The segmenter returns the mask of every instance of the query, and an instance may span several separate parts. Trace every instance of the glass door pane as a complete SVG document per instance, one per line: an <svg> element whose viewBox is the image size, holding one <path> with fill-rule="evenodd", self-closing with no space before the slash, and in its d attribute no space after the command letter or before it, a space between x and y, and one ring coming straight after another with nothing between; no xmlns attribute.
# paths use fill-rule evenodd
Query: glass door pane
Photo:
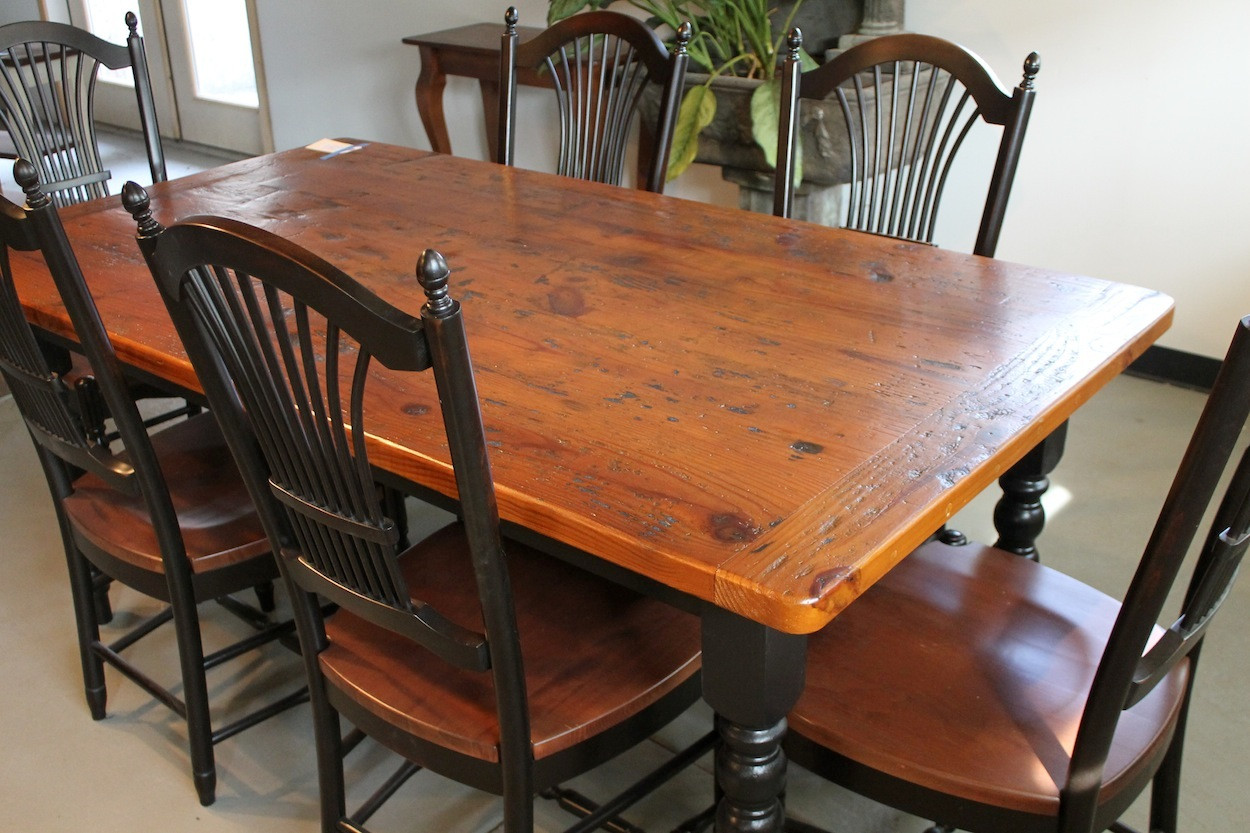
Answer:
<svg viewBox="0 0 1250 833"><path fill-rule="evenodd" d="M242 0L184 0L183 4L187 22L196 95L200 98L254 108L259 105L246 3Z"/></svg>
<svg viewBox="0 0 1250 833"><path fill-rule="evenodd" d="M173 90L167 69L160 20L160 12L155 0L69 0L68 7L71 23L113 43L125 44L128 32L125 20L126 12L135 11L139 20L139 32L144 38L158 120L162 136L180 138L179 121ZM133 76L129 69L115 70L102 69L99 75L101 82L96 94L96 113L101 122L139 130L139 121L133 88Z"/></svg>

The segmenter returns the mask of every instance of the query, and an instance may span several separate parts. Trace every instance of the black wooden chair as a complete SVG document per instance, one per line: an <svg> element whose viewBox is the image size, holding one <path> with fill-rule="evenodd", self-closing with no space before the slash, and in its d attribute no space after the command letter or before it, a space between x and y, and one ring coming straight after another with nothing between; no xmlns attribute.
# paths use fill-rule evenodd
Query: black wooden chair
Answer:
<svg viewBox="0 0 1250 833"><path fill-rule="evenodd" d="M787 58L783 69L774 213L788 218L792 206L801 99L823 100L835 95L840 105L849 153L849 189L845 227L931 243L947 179L967 135L978 122L1001 127L1001 136L973 254L994 256L1035 93L1033 83L1041 64L1035 52L1025 59L1023 81L1009 93L980 59L960 46L936 37L909 33L879 37L852 47L820 67L800 74L799 51L803 37L797 28L789 36Z"/></svg>
<svg viewBox="0 0 1250 833"><path fill-rule="evenodd" d="M166 180L166 170L142 38L137 33L138 19L132 12L124 17L130 34L125 45L110 43L85 30L57 22L25 21L0 26L0 120L12 139L18 155L36 165L43 188L59 206L108 195L109 170L104 169L97 138L95 99L100 68L131 70L140 120L153 183Z"/></svg>
<svg viewBox="0 0 1250 833"><path fill-rule="evenodd" d="M502 39L498 154L501 164L513 165L516 126L516 75L518 66L546 72L554 89L559 115L559 174L609 184L621 185L627 152L639 115L639 101L649 84L661 89L657 120L643 132L649 139L638 146L639 187L662 193L665 184L677 110L680 104L688 59L687 48L692 32L686 23L678 30L672 55L652 28L637 19L617 12L597 11L577 14L560 21L525 43L517 44L518 11L512 6L505 15L506 29Z"/></svg>
<svg viewBox="0 0 1250 833"><path fill-rule="evenodd" d="M19 159L14 176L27 193L28 207L23 210L1 198L3 247L0 252L0 367L33 439L52 494L69 569L87 701L94 720L106 717L105 662L186 720L193 778L201 802L207 806L215 798L214 744L308 697L302 689L216 729L211 722L206 671L293 631L292 622L280 622L228 595L258 586L264 608L273 608L272 581L278 574L277 565L245 487L210 414L175 422L149 437L53 205L39 189L34 166ZM72 388L49 366L19 303L9 268L8 249L43 252L92 372ZM96 598L110 579L118 581L168 605L111 642L102 641ZM127 648L172 619L179 656L181 697L134 664ZM244 638L205 656L197 604L215 598L246 622ZM125 450L114 454L78 414L91 407L73 407L75 397L102 401L115 424Z"/></svg>
<svg viewBox="0 0 1250 833"><path fill-rule="evenodd" d="M12 158L23 158L35 164L43 190L58 207L108 195L110 172L103 167L95 117L95 99L100 69L130 69L152 182L164 181L167 176L142 38L137 33L138 19L132 12L124 16L129 33L125 46L108 42L85 30L57 22L25 21L0 26L0 123L7 131L0 136L0 156L5 155L5 138L13 144ZM81 356L62 347L42 342L52 370L69 378L85 375ZM131 383L131 397L145 399L168 397L171 393L153 385ZM149 425L197 412L196 406L169 407L149 419Z"/></svg>
<svg viewBox="0 0 1250 833"><path fill-rule="evenodd" d="M1230 587L1250 536L1250 452L1238 464L1193 570L1179 618L1165 630L1156 624L1250 411L1250 317L1242 321L1123 602L1035 562L984 545L925 544L810 640L806 690L790 716L786 748L793 761L880 802L964 830L1070 833L1127 828L1116 820L1152 782L1150 831L1175 833L1185 724L1202 638Z"/></svg>
<svg viewBox="0 0 1250 833"><path fill-rule="evenodd" d="M163 230L153 219L144 189L127 184L122 199L138 222L140 245L257 504L289 582L312 692L324 831L358 831L375 809L421 766L503 797L506 832L531 831L534 796L635 745L699 699L700 638L697 618L515 543L502 544L484 429L458 301L447 293L448 269L440 255L427 250L416 269L427 300L418 318L400 311L313 254L262 230L217 217L193 217ZM370 416L365 406L367 382L387 374L404 374L442 404L430 427L446 434L460 505L460 519L401 552L395 528L376 498L365 438ZM405 759L393 778L356 813L347 815L341 757L360 735L340 740L340 715ZM592 830L640 795L652 779L578 823L577 830ZM714 740L711 733L672 766L689 763ZM338 612L323 619L318 596L337 604Z"/></svg>

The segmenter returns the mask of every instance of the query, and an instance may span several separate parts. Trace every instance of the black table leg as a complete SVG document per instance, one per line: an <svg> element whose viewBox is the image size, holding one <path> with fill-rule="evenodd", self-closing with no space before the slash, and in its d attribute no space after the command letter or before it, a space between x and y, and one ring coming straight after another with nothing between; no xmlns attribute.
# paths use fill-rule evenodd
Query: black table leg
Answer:
<svg viewBox="0 0 1250 833"><path fill-rule="evenodd" d="M1038 561L1037 539L1045 527L1045 515L1040 499L1050 486L1049 475L1056 467L1063 453L1068 423L1064 423L1003 475L999 481L1004 494L994 509L993 520L999 535L995 547Z"/></svg>
<svg viewBox="0 0 1250 833"><path fill-rule="evenodd" d="M717 809L715 829L718 833L781 833L784 826L784 812L780 798L785 788L786 759L780 745L786 729L785 717L800 695L804 681L806 637L785 634L719 608L708 606L702 616L704 698L716 712L722 743L716 754L716 777L722 796Z"/></svg>

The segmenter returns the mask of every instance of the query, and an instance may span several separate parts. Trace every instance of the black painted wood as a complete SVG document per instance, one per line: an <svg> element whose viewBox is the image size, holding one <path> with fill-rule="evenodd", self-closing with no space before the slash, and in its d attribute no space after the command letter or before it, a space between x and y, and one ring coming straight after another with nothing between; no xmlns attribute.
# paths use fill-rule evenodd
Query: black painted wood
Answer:
<svg viewBox="0 0 1250 833"><path fill-rule="evenodd" d="M1034 82L1041 65L1036 52L1025 58L1023 78L1016 88L1008 93L981 59L956 44L932 36L909 33L879 37L852 47L825 64L802 74L798 71L802 32L792 30L782 80L782 107L779 128L774 214L789 216L794 188L793 176L801 99L835 98L840 102L851 155L847 227L931 243L948 175L967 134L979 123L1001 127L1001 136L973 254L994 255L1035 94Z"/></svg>
<svg viewBox="0 0 1250 833"><path fill-rule="evenodd" d="M516 91L518 70L538 71L554 88L559 116L558 174L610 184L620 184L642 94L650 84L661 88L660 104L656 123L646 125L651 141L639 146L638 171L646 173L638 187L662 193L666 179L674 123L683 91L691 29L688 23L679 28L671 56L653 29L636 18L616 12L594 11L565 18L526 42L518 43L516 7L507 9L501 49L499 137L497 147L501 164L513 164L516 127Z"/></svg>
<svg viewBox="0 0 1250 833"><path fill-rule="evenodd" d="M53 498L68 565L87 697L93 718L106 716L104 662L111 665L186 720L193 778L201 803L212 804L215 794L214 743L308 697L304 691L289 694L227 726L212 727L205 669L292 632L291 622L270 622L267 616L242 605L229 606L258 630L236 645L206 657L200 636L198 603L272 582L278 572L241 480L224 458L225 446L210 416L205 413L149 436L53 203L40 189L34 165L19 159L14 176L28 196L25 211L0 199L4 220L2 270L0 364L39 453ZM50 367L20 307L8 268L7 249L42 251L88 365L71 392L60 373ZM166 611L106 645L98 627L108 616L107 580L117 580L170 605ZM121 653L163 623L173 620L180 664L180 695ZM98 426L104 413L112 420L125 452L114 453ZM195 523L182 527L179 513L195 513Z"/></svg>
<svg viewBox="0 0 1250 833"><path fill-rule="evenodd" d="M785 784L787 761L780 744L786 732L785 716L801 693L807 637L782 633L714 606L706 606L703 615L703 645L707 671L704 677L704 699L716 712L721 744L717 751L718 788L722 794L716 812L717 831L780 831L785 818L781 799Z"/></svg>
<svg viewBox="0 0 1250 833"><path fill-rule="evenodd" d="M109 170L104 169L97 144L94 100L100 68L131 70L139 116L153 183L166 180L167 176L142 36L137 33L138 19L132 11L124 17L129 33L126 45L113 44L79 28L57 22L25 21L0 26L0 119L13 140L17 154L36 165L44 191L60 206L108 195Z"/></svg>

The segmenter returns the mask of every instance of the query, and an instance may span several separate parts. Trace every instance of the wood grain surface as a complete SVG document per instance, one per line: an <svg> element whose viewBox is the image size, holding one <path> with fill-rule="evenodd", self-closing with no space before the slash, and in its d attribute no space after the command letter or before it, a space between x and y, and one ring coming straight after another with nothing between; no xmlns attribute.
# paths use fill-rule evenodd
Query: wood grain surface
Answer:
<svg viewBox="0 0 1250 833"><path fill-rule="evenodd" d="M422 298L413 267L425 246L441 250L453 270L451 292L464 306L503 517L780 630L802 634L819 628L1052 430L1158 337L1170 325L1172 300L1158 292L885 238L375 143L328 160L305 148L244 161L151 188L155 217L166 224L193 214L218 214L261 225L327 258L400 307L416 313ZM117 197L64 210L65 223L123 359L182 385L196 384L135 245L130 221ZM455 493L430 380L391 378L374 385L368 414L374 464L448 494ZM29 315L50 330L64 332L66 323L39 262L23 258L14 264Z"/></svg>

